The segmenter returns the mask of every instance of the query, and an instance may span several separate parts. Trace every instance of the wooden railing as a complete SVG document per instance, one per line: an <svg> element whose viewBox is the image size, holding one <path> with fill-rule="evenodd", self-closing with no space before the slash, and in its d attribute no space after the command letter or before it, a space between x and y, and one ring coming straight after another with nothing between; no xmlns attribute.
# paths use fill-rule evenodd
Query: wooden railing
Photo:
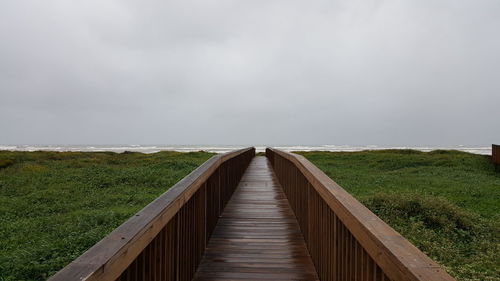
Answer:
<svg viewBox="0 0 500 281"><path fill-rule="evenodd" d="M439 266L349 194L315 166L302 156L268 148L265 153L271 163L288 199L297 219L319 276L320 280L418 280L422 281L447 280L455 280Z"/></svg>
<svg viewBox="0 0 500 281"><path fill-rule="evenodd" d="M214 156L183 179L99 242L78 258L49 279L50 281L91 280L191 280L199 263L205 249L207 241L213 230L221 213L236 187L240 179L251 160L255 155L255 148L248 148L224 154Z"/></svg>
<svg viewBox="0 0 500 281"><path fill-rule="evenodd" d="M500 145L492 144L492 163L495 164L497 170L500 165Z"/></svg>

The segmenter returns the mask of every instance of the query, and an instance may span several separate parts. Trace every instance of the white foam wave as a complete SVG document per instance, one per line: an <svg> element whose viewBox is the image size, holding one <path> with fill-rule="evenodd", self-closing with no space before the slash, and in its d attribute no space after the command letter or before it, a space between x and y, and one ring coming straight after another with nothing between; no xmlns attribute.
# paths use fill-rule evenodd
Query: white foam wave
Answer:
<svg viewBox="0 0 500 281"><path fill-rule="evenodd" d="M105 151L118 152L130 151L146 153L153 153L161 151L174 151L183 152L204 151L216 153L223 153L246 147L247 146L211 145L207 146L201 145L137 145L132 145L0 145L0 150L21 151L89 151L101 152ZM452 146L383 146L371 145L361 146L339 145L320 145L314 146L292 145L278 145L273 147L287 151L316 151L349 152L367 150L400 149L413 149L426 152L439 149L446 150L458 150L476 154L491 155L491 147L460 146L462 145ZM256 146L256 151L261 152L265 151L266 146Z"/></svg>

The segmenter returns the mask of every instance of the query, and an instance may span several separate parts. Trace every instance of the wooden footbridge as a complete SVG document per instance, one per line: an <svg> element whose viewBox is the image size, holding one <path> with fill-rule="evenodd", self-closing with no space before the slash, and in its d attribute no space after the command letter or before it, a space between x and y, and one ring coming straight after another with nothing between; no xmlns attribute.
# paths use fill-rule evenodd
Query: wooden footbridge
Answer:
<svg viewBox="0 0 500 281"><path fill-rule="evenodd" d="M74 261L52 277L50 281L87 280L159 281L170 280L359 280L365 281L400 280L454 280L434 262L376 216L302 156L273 149L266 149L266 157L255 157L255 148L248 148L214 156Z"/></svg>

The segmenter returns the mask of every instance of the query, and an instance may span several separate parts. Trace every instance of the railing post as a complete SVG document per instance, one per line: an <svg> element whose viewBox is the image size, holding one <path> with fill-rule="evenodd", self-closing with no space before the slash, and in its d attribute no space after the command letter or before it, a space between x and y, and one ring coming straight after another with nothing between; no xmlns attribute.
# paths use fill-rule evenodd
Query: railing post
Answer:
<svg viewBox="0 0 500 281"><path fill-rule="evenodd" d="M494 166L496 172L500 171L500 145L492 144L492 162Z"/></svg>

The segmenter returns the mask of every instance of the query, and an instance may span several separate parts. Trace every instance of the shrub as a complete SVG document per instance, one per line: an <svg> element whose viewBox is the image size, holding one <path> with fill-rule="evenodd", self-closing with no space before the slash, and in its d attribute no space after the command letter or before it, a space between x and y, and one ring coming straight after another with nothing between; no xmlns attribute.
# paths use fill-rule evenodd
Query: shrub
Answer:
<svg viewBox="0 0 500 281"><path fill-rule="evenodd" d="M425 227L440 231L460 233L464 231L470 232L474 232L476 228L475 222L479 217L456 206L444 198L427 196L413 193L400 193L396 194L386 193L379 193L365 200L365 204L373 211L385 217L396 217L414 221L421 221Z"/></svg>
<svg viewBox="0 0 500 281"><path fill-rule="evenodd" d="M0 159L0 169L5 168L14 164L14 161L9 159Z"/></svg>

